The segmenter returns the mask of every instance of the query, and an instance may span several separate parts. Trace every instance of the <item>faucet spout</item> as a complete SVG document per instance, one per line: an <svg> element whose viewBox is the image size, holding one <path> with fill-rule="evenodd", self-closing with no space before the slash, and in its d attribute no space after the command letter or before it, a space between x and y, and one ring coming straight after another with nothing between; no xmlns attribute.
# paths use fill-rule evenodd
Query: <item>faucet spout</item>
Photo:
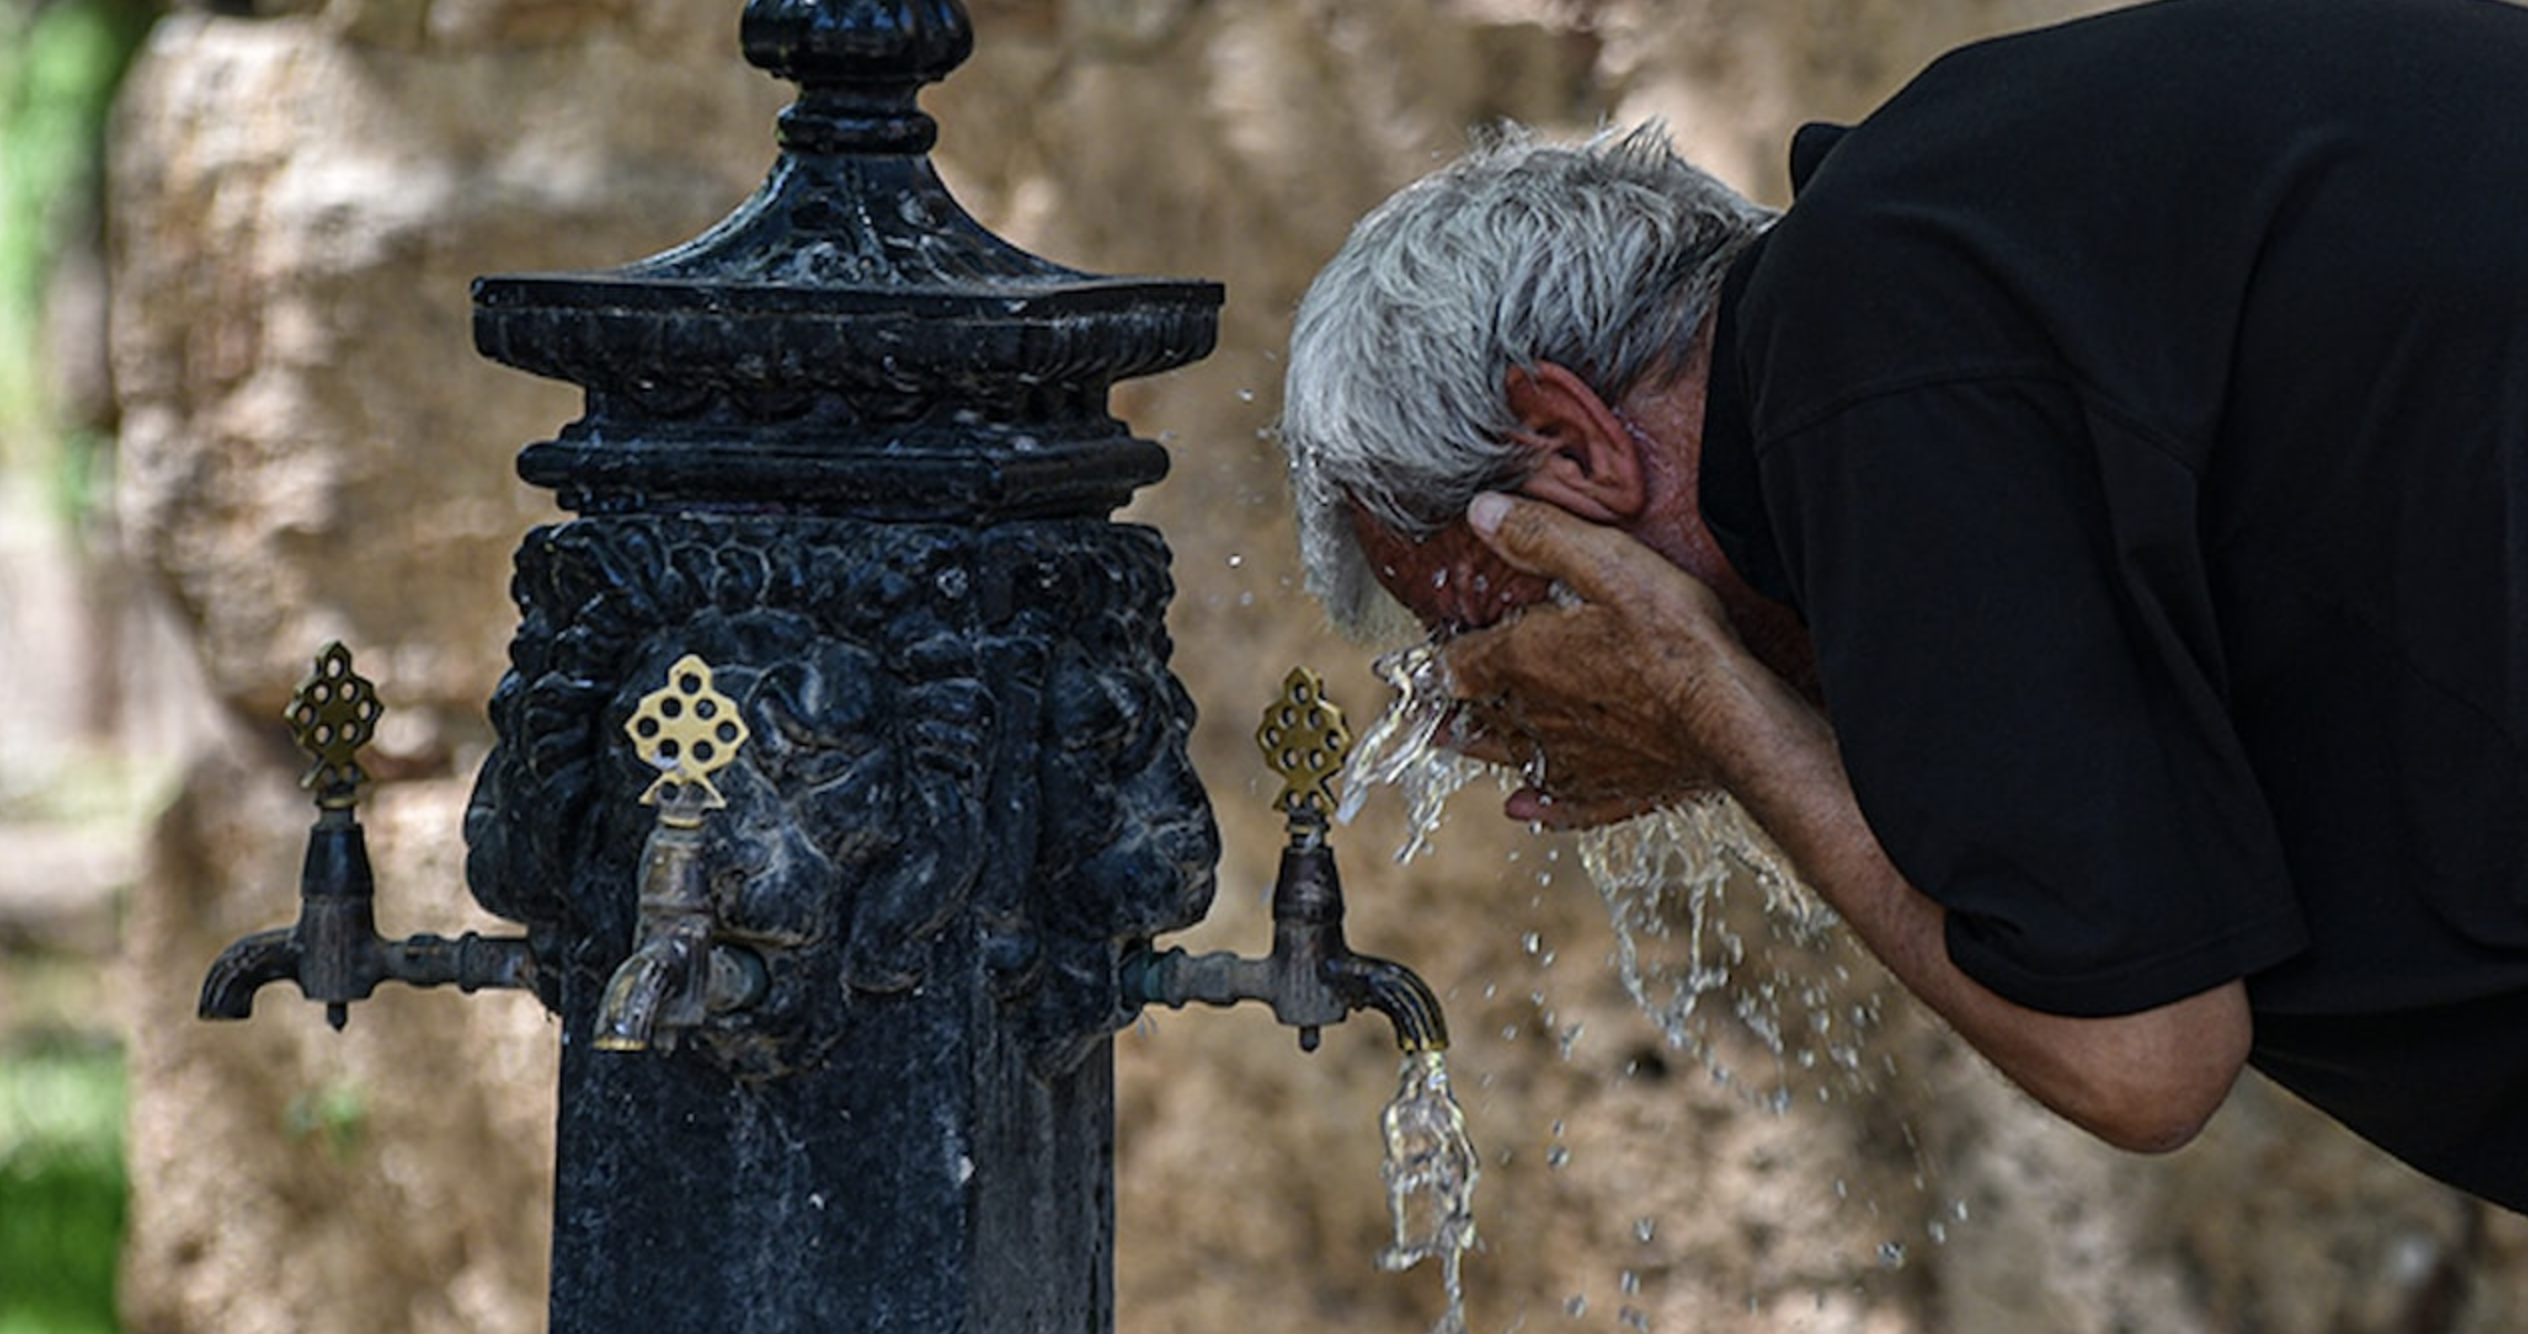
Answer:
<svg viewBox="0 0 2528 1334"><path fill-rule="evenodd" d="M1386 959L1348 954L1327 960L1322 970L1335 991L1353 1008L1374 1009L1385 1015L1393 1027L1398 1048L1407 1055L1444 1050L1450 1045L1444 1014L1438 998L1424 981L1408 967Z"/></svg>
<svg viewBox="0 0 2528 1334"><path fill-rule="evenodd" d="M255 933L233 942L216 957L206 976L197 1010L199 1017L207 1019L242 1020L251 1016L256 993L267 984L285 979L296 980L299 972L299 947L290 928L282 928Z"/></svg>
<svg viewBox="0 0 2528 1334"><path fill-rule="evenodd" d="M610 975L593 1033L597 1049L609 1051L640 1051L655 1046L671 1049L678 1033L698 1027L710 1016L741 1010L758 1003L770 989L769 970L761 955L745 947L711 942L706 931L675 923L648 933L636 950Z"/></svg>
<svg viewBox="0 0 2528 1334"><path fill-rule="evenodd" d="M598 1050L633 1051L674 1047L677 1034L700 1027L710 1016L755 1005L769 991L769 968L755 950L714 940L718 925L702 860L704 830L698 821L688 822L686 812L664 809L644 846L638 902L639 924L635 948L610 977L600 1004L594 1035Z"/></svg>
<svg viewBox="0 0 2528 1334"><path fill-rule="evenodd" d="M653 934L611 975L601 1003L594 1040L600 1051L635 1051L648 1049L656 1038L664 1015L671 1032L700 1020L699 996L693 984L697 942L680 934Z"/></svg>
<svg viewBox="0 0 2528 1334"><path fill-rule="evenodd" d="M662 816L644 845L638 903L639 931L634 951L610 976L597 1019L595 1043L603 1051L635 1051L649 1049L662 1027L672 1034L699 1025L704 1018L705 969L713 918L701 862L703 832L700 825Z"/></svg>

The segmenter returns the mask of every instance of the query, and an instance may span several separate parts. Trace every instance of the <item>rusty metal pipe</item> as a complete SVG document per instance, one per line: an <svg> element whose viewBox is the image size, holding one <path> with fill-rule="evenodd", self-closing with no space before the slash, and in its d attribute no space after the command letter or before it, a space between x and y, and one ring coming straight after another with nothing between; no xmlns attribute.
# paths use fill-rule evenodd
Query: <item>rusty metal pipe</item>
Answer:
<svg viewBox="0 0 2528 1334"><path fill-rule="evenodd" d="M1323 1026L1341 1021L1358 1009L1375 1009L1391 1020L1399 1048L1407 1053L1445 1049L1448 1039L1441 1005L1432 990L1408 968L1393 961L1355 954L1344 941L1344 906L1339 875L1321 816L1305 809L1291 817L1292 841L1284 850L1272 900L1274 943L1269 955L1255 959L1220 951L1195 956L1180 948L1132 955L1123 964L1122 983L1128 999L1180 1008L1192 1002L1224 1007L1251 1000L1268 1004L1279 1022L1298 1029L1302 1050L1315 1050Z"/></svg>
<svg viewBox="0 0 2528 1334"><path fill-rule="evenodd" d="M338 1031L346 1025L350 1003L371 997L380 982L395 981L418 987L454 985L467 992L490 988L533 989L536 973L534 955L525 939L485 937L471 931L452 939L427 934L394 941L377 935L374 913L374 880L362 830L349 804L324 807L310 833L300 879L300 913L294 926L252 934L230 945L209 967L196 1009L202 1019L242 1020L251 1016L255 994L268 983L292 980L307 999L326 1005L328 1023Z"/></svg>

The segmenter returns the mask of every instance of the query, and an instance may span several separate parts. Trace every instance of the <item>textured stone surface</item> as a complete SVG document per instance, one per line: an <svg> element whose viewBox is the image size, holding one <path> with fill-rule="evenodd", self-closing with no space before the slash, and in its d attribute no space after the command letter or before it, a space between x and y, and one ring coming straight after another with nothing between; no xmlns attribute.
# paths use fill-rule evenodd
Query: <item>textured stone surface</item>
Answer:
<svg viewBox="0 0 2528 1334"><path fill-rule="evenodd" d="M348 638L393 705L371 820L389 932L482 926L456 887L457 811L513 616L503 596L511 547L546 504L512 479L510 455L576 414L571 395L473 357L464 284L479 272L612 265L688 236L738 201L761 173L779 90L735 57L736 0L266 0L263 18L171 21L133 80L116 165L116 322L125 520L143 558L177 589L231 730L162 831L129 930L136 1192L127 1295L135 1331L524 1331L540 1328L554 1028L524 998L393 992L359 1008L340 1038L284 988L246 1026L209 1028L188 1017L202 965L236 933L286 921L305 810L271 716L324 637ZM1486 1166L1467 1284L1475 1329L1867 1332L2498 1331L2528 1312L2528 1228L2430 1187L2252 1081L2199 1144L2165 1161L2125 1159L2052 1123L1896 1002L1872 1051L1896 1063L1875 1094L1762 1109L1665 1045L1615 981L1606 915L1565 847L1501 826L1470 791L1434 857L1396 867L1393 802L1340 835L1357 947L1410 961L1443 992L1458 1041L1451 1065ZM1178 665L1206 713L1195 744L1228 840L1217 910L1184 944L1259 952L1278 832L1248 736L1290 664L1316 663L1364 721L1380 693L1299 592L1270 422L1290 307L1355 215L1504 115L1567 128L1660 114L1723 175L1778 201L1780 146L1799 119L1855 115L1939 48L2073 9L2050 0L1381 0L977 0L978 57L932 94L943 172L972 212L1022 245L1074 266L1226 280L1221 350L1200 366L1118 389L1118 414L1173 447L1176 472L1132 507L1176 548ZM1423 1329L1440 1310L1435 1274L1381 1274L1376 1122L1396 1061L1375 1020L1338 1029L1309 1057L1259 1011L1162 1013L1117 1040L1121 1330ZM1766 1054L1724 1046L1731 1069L1762 1073Z"/></svg>
<svg viewBox="0 0 2528 1334"><path fill-rule="evenodd" d="M211 942L289 920L308 809L287 766L272 767L246 737L230 737L231 751L205 759L153 840L150 873L127 921L123 994L130 1008L133 1104L128 1131L135 1195L122 1286L128 1328L270 1334L388 1329L439 1334L522 1334L542 1328L556 1030L530 996L388 990L356 1008L347 1031L336 1035L287 985L266 990L250 1023L212 1026L193 1020L190 995ZM467 784L446 779L386 785L363 810L373 854L391 889L381 929L403 935L425 923L448 932L501 926L463 897L456 827Z"/></svg>
<svg viewBox="0 0 2528 1334"><path fill-rule="evenodd" d="M360 645L371 675L391 684L402 721L382 744L438 765L470 733L509 628L502 595L517 534L549 510L510 470L516 446L574 415L572 391L488 368L472 351L468 283L485 270L566 267L653 251L693 234L753 184L770 155L759 128L777 102L769 82L736 65L733 31L642 46L607 28L571 45L475 42L422 53L356 39L318 20L173 20L162 26L128 92L117 159L116 373L122 397L121 514L138 553L168 576L195 621L214 693L263 717L279 708L313 646L332 636Z"/></svg>

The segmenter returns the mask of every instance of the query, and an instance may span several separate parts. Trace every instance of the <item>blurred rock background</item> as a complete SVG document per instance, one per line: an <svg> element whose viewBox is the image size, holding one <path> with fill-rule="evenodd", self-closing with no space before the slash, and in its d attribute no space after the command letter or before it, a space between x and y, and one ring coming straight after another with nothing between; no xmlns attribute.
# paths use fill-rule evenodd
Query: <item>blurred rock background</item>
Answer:
<svg viewBox="0 0 2528 1334"><path fill-rule="evenodd" d="M736 0L0 0L0 1313L0 1334L523 1333L542 1328L554 1026L524 998L386 990L338 1036L284 989L246 1026L191 1019L202 967L232 937L289 920L306 812L278 711L323 640L349 641L391 705L367 813L390 934L495 926L462 893L457 812L489 737L481 710L504 660L509 552L550 503L513 479L511 454L577 414L574 391L495 368L471 353L466 282L486 271L610 266L688 238L760 179L783 90L736 55ZM1718 1024L1700 1053L1671 1046L1620 985L1607 915L1570 845L1508 828L1465 793L1435 854L1398 866L1394 800L1342 834L1356 945L1412 961L1449 1002L1455 1078L1485 1164L1467 1298L1474 1330L2427 1334L2515 1330L2528 1306L2528 1225L2419 1181L2251 1078L2202 1143L2163 1161L2123 1158L2049 1122L1842 954L1791 951L1786 989L1879 1015L1863 1080L1802 1070ZM1194 368L1117 390L1117 414L1174 450L1175 474L1134 505L1176 550L1178 667L1205 711L1196 749L1229 840L1218 910L1188 945L1259 951L1278 832L1248 736L1290 665L1317 664L1363 723L1384 694L1299 590L1271 423L1290 308L1356 215L1505 116L1565 131L1658 115L1720 175L1779 203L1782 144L1801 120L1855 117L1948 45L2100 6L2045 0L974 0L979 54L926 100L944 126L937 161L970 211L1028 249L1094 271L1216 277L1229 285L1219 352ZM1436 1274L1382 1274L1377 1122L1396 1064L1375 1023L1338 1028L1312 1057L1253 1010L1158 1014L1119 1038L1119 1306L1122 1331L1423 1330L1442 1307ZM75 1267L122 1227L119 1316L100 1311Z"/></svg>

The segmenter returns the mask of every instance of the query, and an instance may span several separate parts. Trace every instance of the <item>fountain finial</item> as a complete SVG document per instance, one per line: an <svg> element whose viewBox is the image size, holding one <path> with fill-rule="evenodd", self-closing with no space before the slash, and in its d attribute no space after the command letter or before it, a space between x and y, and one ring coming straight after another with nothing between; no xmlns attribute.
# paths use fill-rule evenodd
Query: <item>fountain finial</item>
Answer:
<svg viewBox="0 0 2528 1334"><path fill-rule="evenodd" d="M928 151L936 139L936 123L914 103L920 87L943 78L973 53L971 22L958 0L750 0L741 19L741 45L749 62L801 87L803 96L780 119L781 145L791 152L813 154L918 154Z"/></svg>

